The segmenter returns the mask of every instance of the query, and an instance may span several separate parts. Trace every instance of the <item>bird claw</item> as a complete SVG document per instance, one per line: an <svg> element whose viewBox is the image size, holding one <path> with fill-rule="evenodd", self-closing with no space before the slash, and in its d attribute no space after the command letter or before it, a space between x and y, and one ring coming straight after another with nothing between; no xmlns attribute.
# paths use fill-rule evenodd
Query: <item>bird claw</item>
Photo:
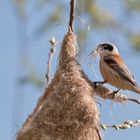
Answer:
<svg viewBox="0 0 140 140"><path fill-rule="evenodd" d="M97 82L92 82L93 86L96 87L98 83L99 84L104 84L106 82L102 81L95 81Z"/></svg>
<svg viewBox="0 0 140 140"><path fill-rule="evenodd" d="M119 89L117 90L116 90L111 93L113 96L112 98L114 99L116 94L121 90Z"/></svg>

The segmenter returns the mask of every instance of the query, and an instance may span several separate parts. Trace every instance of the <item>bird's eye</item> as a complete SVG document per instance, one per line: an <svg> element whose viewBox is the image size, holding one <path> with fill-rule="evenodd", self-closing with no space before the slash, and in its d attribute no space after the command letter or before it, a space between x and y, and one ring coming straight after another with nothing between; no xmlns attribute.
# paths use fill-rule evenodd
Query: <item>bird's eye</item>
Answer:
<svg viewBox="0 0 140 140"><path fill-rule="evenodd" d="M105 50L113 51L111 50L113 50L113 46L110 44L104 44L103 46Z"/></svg>

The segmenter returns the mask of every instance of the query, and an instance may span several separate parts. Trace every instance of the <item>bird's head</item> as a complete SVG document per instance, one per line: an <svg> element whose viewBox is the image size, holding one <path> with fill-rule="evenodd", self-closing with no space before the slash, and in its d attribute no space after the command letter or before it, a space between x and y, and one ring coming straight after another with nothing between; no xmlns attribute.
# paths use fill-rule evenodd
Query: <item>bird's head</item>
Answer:
<svg viewBox="0 0 140 140"><path fill-rule="evenodd" d="M119 55L119 53L117 48L114 44L108 43L101 43L103 44L99 44L97 48L97 50L100 55L100 56L109 55L107 54Z"/></svg>

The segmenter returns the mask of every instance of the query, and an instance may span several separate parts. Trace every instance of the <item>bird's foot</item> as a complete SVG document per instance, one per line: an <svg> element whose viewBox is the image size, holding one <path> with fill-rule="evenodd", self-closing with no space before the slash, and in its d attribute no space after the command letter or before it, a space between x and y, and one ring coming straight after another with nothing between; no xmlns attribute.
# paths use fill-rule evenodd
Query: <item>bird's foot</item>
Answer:
<svg viewBox="0 0 140 140"><path fill-rule="evenodd" d="M106 82L104 81L95 81L97 82L92 82L93 86L96 87L98 83L99 84L104 84Z"/></svg>
<svg viewBox="0 0 140 140"><path fill-rule="evenodd" d="M113 99L114 99L116 94L121 90L119 89L114 91L111 93L113 95Z"/></svg>

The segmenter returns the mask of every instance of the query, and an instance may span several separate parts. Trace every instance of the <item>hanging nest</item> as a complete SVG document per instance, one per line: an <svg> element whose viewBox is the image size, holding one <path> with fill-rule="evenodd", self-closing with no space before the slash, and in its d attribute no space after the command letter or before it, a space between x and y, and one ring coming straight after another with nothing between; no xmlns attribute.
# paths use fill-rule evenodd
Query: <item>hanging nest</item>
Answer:
<svg viewBox="0 0 140 140"><path fill-rule="evenodd" d="M52 81L46 90L44 94L40 99L37 106L31 115L30 115L20 131L17 136L17 140L100 140L101 138L99 132L99 115L97 107L94 98L94 90L90 82L87 78L78 62L75 59L76 54L78 53L77 48L76 37L73 32L69 30L68 34L64 38L61 49L59 60L59 67Z"/></svg>

